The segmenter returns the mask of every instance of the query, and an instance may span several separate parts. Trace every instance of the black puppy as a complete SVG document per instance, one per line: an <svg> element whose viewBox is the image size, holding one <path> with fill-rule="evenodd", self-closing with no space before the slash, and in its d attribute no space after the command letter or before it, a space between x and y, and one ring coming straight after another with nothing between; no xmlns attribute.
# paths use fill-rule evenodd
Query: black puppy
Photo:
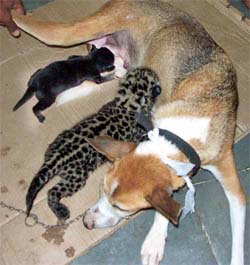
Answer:
<svg viewBox="0 0 250 265"><path fill-rule="evenodd" d="M28 83L28 88L24 95L17 103L13 109L14 112L35 94L39 101L33 108L34 113L40 122L44 122L45 118L40 112L51 106L55 101L57 96L64 91L81 84L82 82L87 80L92 81L98 84L111 80L114 76L112 74L104 77L101 76L101 73L114 70L114 55L108 48L101 48L99 49L93 48L88 56L70 56L67 60L59 61L50 64L44 68L37 71L32 75Z"/></svg>

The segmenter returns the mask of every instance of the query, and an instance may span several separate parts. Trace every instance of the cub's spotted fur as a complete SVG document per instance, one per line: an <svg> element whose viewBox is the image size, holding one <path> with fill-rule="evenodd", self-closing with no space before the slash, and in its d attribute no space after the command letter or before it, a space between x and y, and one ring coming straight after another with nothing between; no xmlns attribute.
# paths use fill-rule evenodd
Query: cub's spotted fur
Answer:
<svg viewBox="0 0 250 265"><path fill-rule="evenodd" d="M156 98L161 92L157 76L151 70L138 68L127 73L125 77L120 83L118 93L115 99L103 106L98 113L91 116L83 120L70 129L62 132L47 149L43 165L33 179L28 190L26 197L27 214L29 214L35 199L38 193L48 181L56 175L60 176L62 180L48 191L48 204L58 219L64 220L70 217L70 212L66 206L59 201L64 197L69 196L75 193L85 185L89 172L93 171L100 165L107 161L107 158L91 147L85 139L94 137L100 135L108 135L118 140L132 141L137 142L141 139L144 132L141 128L136 126L136 120L135 116L136 112L143 112L149 116Z"/></svg>

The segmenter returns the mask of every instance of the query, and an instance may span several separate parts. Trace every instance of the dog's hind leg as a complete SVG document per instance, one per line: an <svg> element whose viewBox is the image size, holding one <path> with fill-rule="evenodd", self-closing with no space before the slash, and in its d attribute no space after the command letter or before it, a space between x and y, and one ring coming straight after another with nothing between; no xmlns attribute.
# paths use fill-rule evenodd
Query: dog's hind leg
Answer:
<svg viewBox="0 0 250 265"><path fill-rule="evenodd" d="M246 203L246 199L245 194L241 186L237 173L233 156L231 151L224 155L220 161L213 165L203 167L208 170L212 173L221 184L224 190L229 203L230 211L231 222L232 236L232 240L231 265L244 265L244 239L245 221Z"/></svg>
<svg viewBox="0 0 250 265"><path fill-rule="evenodd" d="M73 172L71 173L73 174L69 174L51 189L48 192L48 205L59 220L65 220L69 218L70 216L70 212L66 206L64 204L60 203L60 200L65 197L71 196L84 186L86 182L86 177L83 173L82 170L76 168L74 169L70 168L69 173Z"/></svg>

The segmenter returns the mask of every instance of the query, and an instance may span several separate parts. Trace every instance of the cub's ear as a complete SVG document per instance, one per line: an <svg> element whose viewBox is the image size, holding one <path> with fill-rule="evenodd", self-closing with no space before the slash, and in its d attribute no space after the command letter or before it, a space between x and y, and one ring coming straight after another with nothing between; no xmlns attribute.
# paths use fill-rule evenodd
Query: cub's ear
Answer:
<svg viewBox="0 0 250 265"><path fill-rule="evenodd" d="M112 138L108 136L98 136L94 138L86 138L85 140L95 149L102 154L106 156L109 160L114 161L121 158L136 148L137 145L135 143L115 140Z"/></svg>
<svg viewBox="0 0 250 265"><path fill-rule="evenodd" d="M151 195L147 195L145 198L152 206L154 208L158 211L168 219L175 225L179 224L178 223L179 216L182 210L182 206L174 200L171 197L167 190L163 189L165 188L156 187L153 191Z"/></svg>

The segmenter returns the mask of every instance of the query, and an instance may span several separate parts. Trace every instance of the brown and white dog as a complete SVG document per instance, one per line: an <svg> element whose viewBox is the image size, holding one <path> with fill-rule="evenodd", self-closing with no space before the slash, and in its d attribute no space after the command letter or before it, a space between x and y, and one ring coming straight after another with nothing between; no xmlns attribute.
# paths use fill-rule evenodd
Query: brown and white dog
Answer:
<svg viewBox="0 0 250 265"><path fill-rule="evenodd" d="M103 46L108 47L123 64L124 69L142 66L150 68L158 74L162 88L162 95L157 107L154 118L155 126L174 132L190 144L197 152L202 160L202 168L211 171L223 187L229 203L232 229L232 250L231 265L244 265L244 231L246 199L238 178L232 151L232 147L236 122L236 114L238 102L236 84L236 74L231 62L223 51L196 20L185 13L161 1L124 1L114 0L107 3L96 13L77 22L71 23L57 23L36 21L33 16L28 17L15 15L14 19L18 26L47 44L67 46L78 43L94 43L98 48ZM182 207L171 198L171 193L186 184L180 176L185 174L193 167L178 148L159 135L154 141L147 141L136 146L132 143L117 142L105 137L88 141L101 152L107 155L114 163L104 181L104 194L94 207L88 210L84 219L84 223L88 229L106 227L116 225L120 220L142 209L153 207L157 210L154 223L143 244L141 253L143 264L158 265L163 256L168 223L168 219L174 223L178 223L178 217ZM166 159L170 162L165 164Z"/></svg>

